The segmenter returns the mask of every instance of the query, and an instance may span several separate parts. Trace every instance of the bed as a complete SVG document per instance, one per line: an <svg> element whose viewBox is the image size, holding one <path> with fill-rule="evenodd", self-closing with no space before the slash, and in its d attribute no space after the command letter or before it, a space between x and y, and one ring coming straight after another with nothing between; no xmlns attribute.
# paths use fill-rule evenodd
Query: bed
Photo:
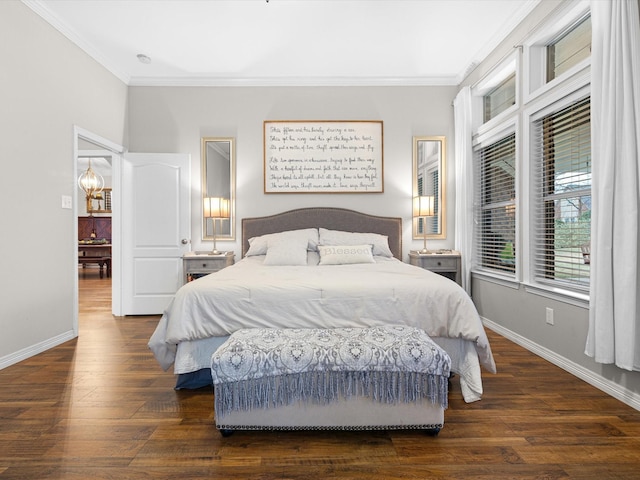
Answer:
<svg viewBox="0 0 640 480"><path fill-rule="evenodd" d="M149 346L163 369L173 368L178 377L176 388L197 388L211 383L211 356L235 331L246 328L329 328L372 327L390 324L402 324L423 329L451 358L451 371L458 375L464 400L470 402L480 400L482 393L481 367L495 374L496 367L486 333L473 303L464 290L453 281L429 271L402 262L402 219L370 215L342 208L303 208L265 217L242 219L242 258L232 266L184 285L178 292L162 316L149 342Z"/></svg>

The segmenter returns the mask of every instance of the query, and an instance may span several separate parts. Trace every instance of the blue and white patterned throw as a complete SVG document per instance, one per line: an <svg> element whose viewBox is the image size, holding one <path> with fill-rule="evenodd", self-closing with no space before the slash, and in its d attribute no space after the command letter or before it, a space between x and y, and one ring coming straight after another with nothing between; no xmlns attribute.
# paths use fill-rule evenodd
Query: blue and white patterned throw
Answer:
<svg viewBox="0 0 640 480"><path fill-rule="evenodd" d="M424 331L414 327L390 325L366 328L308 329L244 329L236 332L212 355L212 375L215 391L215 411L220 417L233 410L247 410L289 405L299 400L322 404L354 396L365 396L382 403L410 402L426 399L447 409L448 381L450 373L450 359L447 353L430 339Z"/></svg>

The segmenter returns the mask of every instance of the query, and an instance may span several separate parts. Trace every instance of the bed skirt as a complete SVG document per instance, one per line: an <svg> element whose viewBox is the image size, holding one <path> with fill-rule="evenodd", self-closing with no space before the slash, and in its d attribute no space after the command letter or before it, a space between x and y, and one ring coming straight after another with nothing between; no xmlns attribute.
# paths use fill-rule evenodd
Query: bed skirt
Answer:
<svg viewBox="0 0 640 480"><path fill-rule="evenodd" d="M212 386L211 367L211 356L230 336L224 337L212 337L191 342L184 342L178 345L175 366L176 380L175 389L195 389L207 386ZM462 395L466 403L474 402L480 400L483 392L481 369L476 349L473 342L459 338L429 337L448 353L451 360L451 372L458 375Z"/></svg>

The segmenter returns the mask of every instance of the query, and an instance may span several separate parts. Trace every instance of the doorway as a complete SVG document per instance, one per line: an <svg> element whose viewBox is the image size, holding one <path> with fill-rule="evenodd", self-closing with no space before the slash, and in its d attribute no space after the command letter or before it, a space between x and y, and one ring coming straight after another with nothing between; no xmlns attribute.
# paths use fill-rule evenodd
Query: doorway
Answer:
<svg viewBox="0 0 640 480"><path fill-rule="evenodd" d="M102 311L112 312L112 284L111 280L112 266L112 203L111 199L112 187L112 153L82 142L77 161L78 176L85 175L90 171L97 177L103 189L90 196L78 185L78 212L77 219L78 237L78 278L79 312L82 317L82 312L93 311L98 308Z"/></svg>
<svg viewBox="0 0 640 480"><path fill-rule="evenodd" d="M104 203L97 205L102 212L110 211L111 225L110 246L110 275L109 282L111 286L111 310L113 315L118 315L120 304L120 266L121 257L120 250L121 246L120 213L120 182L121 156L124 151L123 147L79 127L74 127L74 178L77 179L87 168L90 157L92 161L92 169L98 170L103 177L108 176L107 181L111 189L109 210ZM86 194L76 185L73 196L74 214L74 238L76 242L76 250L79 250L78 217L83 216L88 216ZM77 264L74 273L74 300L75 304L74 333L78 334L78 322L80 303L79 278ZM100 213L99 218L107 218L107 213ZM106 277L106 270L102 274ZM103 197L100 201L105 202Z"/></svg>

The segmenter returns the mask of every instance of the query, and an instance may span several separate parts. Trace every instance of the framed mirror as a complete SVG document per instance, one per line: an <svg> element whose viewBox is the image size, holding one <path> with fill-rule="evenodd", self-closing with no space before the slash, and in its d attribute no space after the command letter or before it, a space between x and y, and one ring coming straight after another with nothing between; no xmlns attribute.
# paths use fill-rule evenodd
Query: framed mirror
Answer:
<svg viewBox="0 0 640 480"><path fill-rule="evenodd" d="M413 140L413 197L422 196L433 196L433 216L413 218L413 239L422 239L426 228L427 238L440 239L446 238L446 193L445 189L446 183L446 140L444 136L415 136Z"/></svg>
<svg viewBox="0 0 640 480"><path fill-rule="evenodd" d="M202 210L202 240L213 240L215 227L215 239L235 240L235 139L230 137L202 137L201 142L201 162L202 196L201 206ZM228 212L226 209L225 218L206 218L203 206L205 198L212 198L221 199L228 202Z"/></svg>

